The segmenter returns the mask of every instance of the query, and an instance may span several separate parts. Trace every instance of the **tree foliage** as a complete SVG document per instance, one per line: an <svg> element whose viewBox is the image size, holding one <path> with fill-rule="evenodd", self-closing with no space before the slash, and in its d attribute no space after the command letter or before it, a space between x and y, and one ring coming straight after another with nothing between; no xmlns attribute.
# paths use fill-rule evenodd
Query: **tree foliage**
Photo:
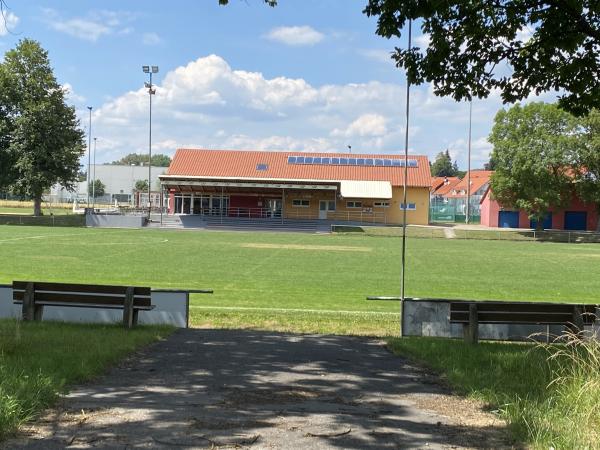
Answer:
<svg viewBox="0 0 600 450"><path fill-rule="evenodd" d="M582 121L583 133L581 144L574 148L573 159L577 168L577 181L576 185L579 196L586 202L595 204L600 213L600 110L594 110Z"/></svg>
<svg viewBox="0 0 600 450"><path fill-rule="evenodd" d="M573 169L571 155L578 150L580 143L579 122L575 117L552 104L538 103L531 103L524 106L516 105L508 110L500 109L495 118L492 133L488 139L493 145L492 157L496 163L496 169L491 178L492 192L501 205L525 210L531 219L535 219L540 227L549 209L565 207L570 201L573 193Z"/></svg>
<svg viewBox="0 0 600 450"><path fill-rule="evenodd" d="M16 194L34 200L34 215L41 215L41 199L43 192L57 182L71 190L78 179L79 159L84 152L84 134L80 128L74 109L65 103L65 93L54 77L46 51L35 41L23 38L16 47L5 54L4 60L0 65L0 163L0 180Z"/></svg>
<svg viewBox="0 0 600 450"><path fill-rule="evenodd" d="M88 191L89 195L94 197L95 198L101 197L105 195L105 191L106 187L103 182L99 179L97 179L92 182L89 182L88 187Z"/></svg>
<svg viewBox="0 0 600 450"><path fill-rule="evenodd" d="M442 1L428 2L420 0L370 0L363 13L377 17L377 34L387 38L400 37L410 18L421 26L421 31L429 37L428 48L396 49L393 56L398 66L406 69L410 83L432 82L436 95L450 96L457 100L469 99L473 96L485 98L494 90L499 90L505 103L514 103L532 94L558 90L563 92L558 103L561 107L578 115L582 115L594 107L600 107L600 7L597 0L564 1L552 0L494 0Z"/></svg>
<svg viewBox="0 0 600 450"><path fill-rule="evenodd" d="M148 181L146 180L137 180L134 187L135 191L140 191L145 192L143 191L148 191Z"/></svg>
<svg viewBox="0 0 600 450"><path fill-rule="evenodd" d="M457 162L452 162L448 149L444 152L439 152L437 155L435 160L431 166L431 175L438 177L450 177L457 176L458 169Z"/></svg>
<svg viewBox="0 0 600 450"><path fill-rule="evenodd" d="M110 164L117 165L142 165L140 164L148 165L148 155L132 153L123 157L119 160L114 161ZM167 167L171 164L171 159L168 155L160 154L156 154L151 157L152 166L159 167Z"/></svg>

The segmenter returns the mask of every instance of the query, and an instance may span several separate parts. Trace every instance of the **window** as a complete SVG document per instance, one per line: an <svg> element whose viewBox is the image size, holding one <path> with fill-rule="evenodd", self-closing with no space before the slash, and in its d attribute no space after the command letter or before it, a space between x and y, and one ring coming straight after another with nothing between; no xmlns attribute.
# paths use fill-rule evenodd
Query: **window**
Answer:
<svg viewBox="0 0 600 450"><path fill-rule="evenodd" d="M268 170L268 164L264 163L260 163L256 165L256 170L259 171L264 171Z"/></svg>
<svg viewBox="0 0 600 450"><path fill-rule="evenodd" d="M310 206L310 200L298 199L293 199L292 202L292 206L295 207L300 207L305 208Z"/></svg>
<svg viewBox="0 0 600 450"><path fill-rule="evenodd" d="M408 207L406 209L409 210L416 210L416 203L408 203ZM404 205L402 202L400 205L400 209L403 210L405 209L404 206Z"/></svg>
<svg viewBox="0 0 600 450"><path fill-rule="evenodd" d="M346 206L348 209L353 208L362 208L362 202L360 201L347 201Z"/></svg>
<svg viewBox="0 0 600 450"><path fill-rule="evenodd" d="M388 201L377 201L379 202L374 202L374 207L385 208L389 207L390 206L390 202Z"/></svg>

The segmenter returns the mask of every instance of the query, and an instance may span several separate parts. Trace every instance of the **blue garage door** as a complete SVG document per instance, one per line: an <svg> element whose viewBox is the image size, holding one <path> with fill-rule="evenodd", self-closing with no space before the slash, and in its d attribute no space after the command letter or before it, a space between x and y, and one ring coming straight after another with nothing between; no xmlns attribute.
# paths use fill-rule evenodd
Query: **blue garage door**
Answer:
<svg viewBox="0 0 600 450"><path fill-rule="evenodd" d="M543 229L551 229L552 227L552 213L547 213L543 221L542 226ZM531 220L530 223L530 227L534 229L536 228L537 222L536 220Z"/></svg>
<svg viewBox="0 0 600 450"><path fill-rule="evenodd" d="M587 217L587 213L579 211L569 211L565 213L565 219L564 230L586 230Z"/></svg>
<svg viewBox="0 0 600 450"><path fill-rule="evenodd" d="M499 227L504 228L519 228L519 211L499 211Z"/></svg>

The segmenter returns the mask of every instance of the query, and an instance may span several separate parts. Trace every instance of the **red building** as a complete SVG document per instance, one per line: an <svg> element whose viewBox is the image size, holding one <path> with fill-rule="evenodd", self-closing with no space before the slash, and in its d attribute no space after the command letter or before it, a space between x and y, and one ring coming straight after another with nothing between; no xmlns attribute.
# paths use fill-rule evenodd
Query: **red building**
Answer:
<svg viewBox="0 0 600 450"><path fill-rule="evenodd" d="M595 205L591 204L586 204L574 196L567 208L558 210L551 210L545 219L543 225L544 229L596 231L598 224L598 213ZM488 188L481 200L481 224L489 227L512 228L523 228L525 229L536 228L536 223L530 220L526 212L522 210L517 210L502 207L494 198L490 188Z"/></svg>

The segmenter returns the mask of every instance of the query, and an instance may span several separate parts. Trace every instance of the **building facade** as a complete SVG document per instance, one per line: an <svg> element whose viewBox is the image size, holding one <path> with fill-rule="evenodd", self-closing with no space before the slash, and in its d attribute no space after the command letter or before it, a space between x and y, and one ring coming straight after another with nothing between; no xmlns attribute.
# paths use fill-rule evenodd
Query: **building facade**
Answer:
<svg viewBox="0 0 600 450"><path fill-rule="evenodd" d="M323 220L393 224L402 224L404 208L403 200L404 160L400 155L365 155L338 153L317 153L178 149L168 170L160 179L167 196L168 214L224 216L235 217L310 220ZM407 171L407 224L428 224L430 176L428 159L424 156L410 156Z"/></svg>

